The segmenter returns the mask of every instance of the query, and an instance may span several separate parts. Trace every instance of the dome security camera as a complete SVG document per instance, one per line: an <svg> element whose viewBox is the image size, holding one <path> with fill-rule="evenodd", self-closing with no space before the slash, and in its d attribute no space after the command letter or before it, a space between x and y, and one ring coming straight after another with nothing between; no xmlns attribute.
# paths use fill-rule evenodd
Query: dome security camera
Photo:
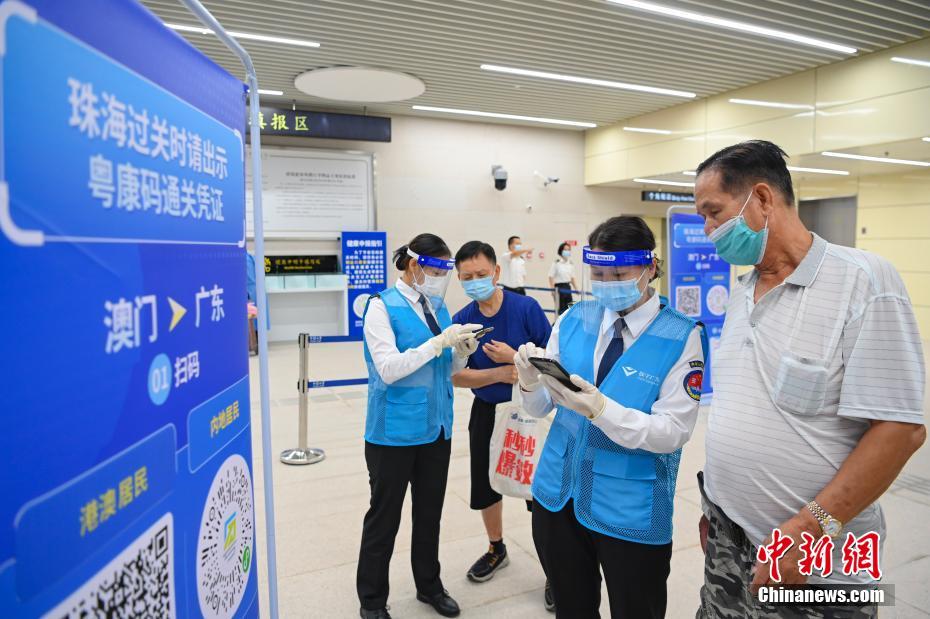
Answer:
<svg viewBox="0 0 930 619"><path fill-rule="evenodd" d="M503 191L507 187L508 172L500 165L492 165L492 176L494 179L494 186L497 191Z"/></svg>

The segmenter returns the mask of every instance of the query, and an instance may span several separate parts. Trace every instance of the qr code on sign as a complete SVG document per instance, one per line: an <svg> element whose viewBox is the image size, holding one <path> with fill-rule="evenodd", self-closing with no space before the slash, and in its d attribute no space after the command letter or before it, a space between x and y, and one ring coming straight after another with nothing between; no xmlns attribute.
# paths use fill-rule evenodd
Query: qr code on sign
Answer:
<svg viewBox="0 0 930 619"><path fill-rule="evenodd" d="M174 588L173 537L173 518L168 512L61 603L42 617L50 619L127 619L132 618L173 619L176 615Z"/></svg>
<svg viewBox="0 0 930 619"><path fill-rule="evenodd" d="M681 286L676 288L676 309L686 315L693 317L697 317L701 315L701 287L697 285L695 286Z"/></svg>

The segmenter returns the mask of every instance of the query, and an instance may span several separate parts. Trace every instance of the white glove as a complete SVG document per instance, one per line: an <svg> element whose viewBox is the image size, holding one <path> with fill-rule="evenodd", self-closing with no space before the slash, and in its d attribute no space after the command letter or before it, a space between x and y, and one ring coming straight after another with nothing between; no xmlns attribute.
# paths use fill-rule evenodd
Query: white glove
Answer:
<svg viewBox="0 0 930 619"><path fill-rule="evenodd" d="M600 416L606 408L607 398L592 384L583 379L578 375L574 374L569 377L573 384L582 389L576 393L551 376L541 375L541 382L548 390L553 402L593 420Z"/></svg>
<svg viewBox="0 0 930 619"><path fill-rule="evenodd" d="M457 356L464 358L467 358L477 350L479 345L477 338L476 339L472 333L472 337L460 341L454 345L454 350Z"/></svg>
<svg viewBox="0 0 930 619"><path fill-rule="evenodd" d="M525 391L534 391L541 386L540 379L541 375L537 368L529 362L529 357L541 357L545 356L545 349L540 348L529 342L520 346L514 358L514 364L518 372L518 381L521 387Z"/></svg>
<svg viewBox="0 0 930 619"><path fill-rule="evenodd" d="M432 344L436 357L440 356L445 348L453 348L469 339L475 340L475 331L480 330L483 326L476 324L453 324L445 329L442 333L433 337L428 341Z"/></svg>

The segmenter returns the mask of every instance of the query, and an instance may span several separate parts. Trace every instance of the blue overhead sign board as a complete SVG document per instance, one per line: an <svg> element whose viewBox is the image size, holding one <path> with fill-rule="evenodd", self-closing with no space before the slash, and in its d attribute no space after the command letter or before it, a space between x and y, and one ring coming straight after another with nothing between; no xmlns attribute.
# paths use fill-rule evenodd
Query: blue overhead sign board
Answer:
<svg viewBox="0 0 930 619"><path fill-rule="evenodd" d="M341 237L343 270L347 277L348 292L347 296L348 336L361 341L363 336L363 321L365 309L370 296L384 290L387 285L388 258L385 232L375 231L373 232L343 232Z"/></svg>
<svg viewBox="0 0 930 619"><path fill-rule="evenodd" d="M0 128L0 260L6 267L0 299L11 328L2 343L4 399L0 437L0 615L7 617L254 617L258 615L247 349L243 139L238 129L243 113L243 84L204 58L136 3L99 0L68 2L0 3Z"/></svg>
<svg viewBox="0 0 930 619"><path fill-rule="evenodd" d="M710 359L706 360L701 395L709 395L713 392L712 373L712 353L717 347L722 329L730 291L730 265L719 257L713 244L705 234L703 219L693 212L676 212L672 210L668 219L669 243L669 297L674 308L704 324L709 342Z"/></svg>

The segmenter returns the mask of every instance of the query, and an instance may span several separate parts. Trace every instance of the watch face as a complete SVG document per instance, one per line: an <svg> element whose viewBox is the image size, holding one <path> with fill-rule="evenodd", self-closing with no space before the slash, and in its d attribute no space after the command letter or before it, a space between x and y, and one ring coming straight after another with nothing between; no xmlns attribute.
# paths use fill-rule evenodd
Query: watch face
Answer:
<svg viewBox="0 0 930 619"><path fill-rule="evenodd" d="M828 520L824 526L824 533L832 538L838 536L841 531L842 527L841 522L834 520Z"/></svg>

